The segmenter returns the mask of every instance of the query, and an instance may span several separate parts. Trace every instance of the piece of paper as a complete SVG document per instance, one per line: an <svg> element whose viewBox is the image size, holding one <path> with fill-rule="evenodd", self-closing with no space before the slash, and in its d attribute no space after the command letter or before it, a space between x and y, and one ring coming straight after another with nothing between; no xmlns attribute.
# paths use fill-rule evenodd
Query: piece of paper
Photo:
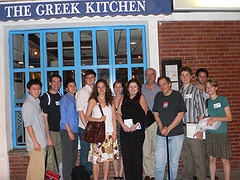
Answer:
<svg viewBox="0 0 240 180"><path fill-rule="evenodd" d="M134 126L133 122L133 119L124 119L124 124L125 124L130 128L133 124ZM136 128L136 130L140 130L141 129L141 125L140 122Z"/></svg>
<svg viewBox="0 0 240 180"><path fill-rule="evenodd" d="M133 124L133 119L124 119L124 124L125 124L130 128Z"/></svg>
<svg viewBox="0 0 240 180"><path fill-rule="evenodd" d="M187 127L187 138L191 138L196 139L196 135L194 138L194 134L196 133L196 130L197 124L191 123L186 123ZM205 132L203 132L203 139L207 138L205 136Z"/></svg>

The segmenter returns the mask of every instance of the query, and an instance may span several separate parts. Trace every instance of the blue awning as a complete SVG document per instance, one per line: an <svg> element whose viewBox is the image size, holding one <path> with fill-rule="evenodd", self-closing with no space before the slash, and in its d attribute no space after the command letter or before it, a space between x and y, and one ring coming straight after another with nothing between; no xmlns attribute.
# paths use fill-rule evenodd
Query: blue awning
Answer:
<svg viewBox="0 0 240 180"><path fill-rule="evenodd" d="M114 16L118 15L122 16L133 15L133 16L140 15L159 15L161 14L168 15L172 13L172 0L127 0L129 1L121 0L88 0L70 0L68 1L40 2L30 2L18 3L4 4L0 4L0 21L6 21L13 20L11 21L34 19L41 19L60 18L64 17L68 18L75 17L86 17L101 16L99 17L108 16Z"/></svg>

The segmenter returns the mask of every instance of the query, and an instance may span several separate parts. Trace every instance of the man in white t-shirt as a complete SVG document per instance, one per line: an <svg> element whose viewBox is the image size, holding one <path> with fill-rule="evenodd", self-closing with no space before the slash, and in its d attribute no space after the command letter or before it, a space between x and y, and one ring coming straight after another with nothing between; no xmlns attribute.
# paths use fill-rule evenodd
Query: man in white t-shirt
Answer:
<svg viewBox="0 0 240 180"><path fill-rule="evenodd" d="M82 135L87 124L87 120L85 118L85 114L87 109L89 98L92 92L93 87L96 79L96 73L92 70L87 70L84 75L86 85L84 87L77 91L76 96L76 110L78 111L80 119L79 122L79 127L78 131L81 149L80 150L80 164L86 167L87 171L88 171L90 176L92 175L92 163L90 162L88 162L88 154L90 147L90 143L86 142L87 141L82 140Z"/></svg>

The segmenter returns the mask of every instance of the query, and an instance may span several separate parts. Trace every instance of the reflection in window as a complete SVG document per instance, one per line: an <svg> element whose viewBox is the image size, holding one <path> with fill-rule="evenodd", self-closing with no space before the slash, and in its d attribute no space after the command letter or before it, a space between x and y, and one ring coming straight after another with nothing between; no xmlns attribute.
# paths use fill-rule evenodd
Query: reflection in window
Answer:
<svg viewBox="0 0 240 180"><path fill-rule="evenodd" d="M98 79L105 79L110 85L110 78L109 69L98 69L97 74Z"/></svg>
<svg viewBox="0 0 240 180"><path fill-rule="evenodd" d="M38 34L29 34L28 37L28 49L29 67L32 68L36 68L40 67L40 35Z"/></svg>
<svg viewBox="0 0 240 180"><path fill-rule="evenodd" d="M47 59L48 67L57 67L59 65L58 58L58 34L56 33L47 33L46 35L46 39L47 55Z"/></svg>
<svg viewBox="0 0 240 180"><path fill-rule="evenodd" d="M82 66L87 65L93 65L93 59L92 42L92 31L88 30L90 31L81 31L80 34L80 44L81 60L81 64Z"/></svg>
<svg viewBox="0 0 240 180"><path fill-rule="evenodd" d="M64 32L65 33L62 33L63 52L62 50L63 57L63 65L66 66L74 66L74 43L73 41L74 37L73 32Z"/></svg>
<svg viewBox="0 0 240 180"><path fill-rule="evenodd" d="M114 42L115 54L115 58L116 64L126 64L127 62L127 55L126 51L127 53L126 42L126 30L122 30L123 29L119 30L114 30Z"/></svg>
<svg viewBox="0 0 240 180"><path fill-rule="evenodd" d="M131 63L143 63L143 55L142 38L142 29L133 29L131 30L130 31L130 35L131 43L130 41L131 49Z"/></svg>
<svg viewBox="0 0 240 180"><path fill-rule="evenodd" d="M141 85L142 84L144 83L144 72L143 68L132 68L132 79L137 79Z"/></svg>
<svg viewBox="0 0 240 180"><path fill-rule="evenodd" d="M29 76L31 80L33 79L37 79L41 81L41 72L31 72L30 71Z"/></svg>
<svg viewBox="0 0 240 180"><path fill-rule="evenodd" d="M17 145L20 146L25 146L25 129L23 125L23 122L22 115L21 111L15 111L15 120L16 124L15 122L16 135Z"/></svg>
<svg viewBox="0 0 240 180"><path fill-rule="evenodd" d="M101 65L104 64L109 64L109 56L108 39L108 31L104 30L100 31L97 31L96 34L96 46L97 50L96 48L97 54L97 64Z"/></svg>
<svg viewBox="0 0 240 180"><path fill-rule="evenodd" d="M127 83L128 79L128 69L126 68L117 68L116 71L116 80L121 81L123 84L124 85Z"/></svg>
<svg viewBox="0 0 240 180"><path fill-rule="evenodd" d="M63 86L64 92L64 94L67 93L66 90L66 84L65 84L67 80L71 79L75 79L75 71L73 70L69 70L67 71L63 71L63 82L62 83L64 87Z"/></svg>
<svg viewBox="0 0 240 180"><path fill-rule="evenodd" d="M15 73L14 74L14 101L15 101L14 103L15 107L20 107L22 106L24 101L26 97L25 82L25 73L23 72L17 72Z"/></svg>
<svg viewBox="0 0 240 180"><path fill-rule="evenodd" d="M16 69L23 68L25 67L24 58L24 35L22 34L15 34L17 35L13 35L13 62L14 60L13 65L13 67Z"/></svg>

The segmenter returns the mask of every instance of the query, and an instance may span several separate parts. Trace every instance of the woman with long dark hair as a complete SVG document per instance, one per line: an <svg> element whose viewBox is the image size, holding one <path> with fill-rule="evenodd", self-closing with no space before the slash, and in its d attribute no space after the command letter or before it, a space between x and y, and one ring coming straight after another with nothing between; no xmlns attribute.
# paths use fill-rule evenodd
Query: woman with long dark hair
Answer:
<svg viewBox="0 0 240 180"><path fill-rule="evenodd" d="M88 107L86 113L86 119L89 121L100 122L105 121L105 133L106 135L104 143L91 143L90 148L89 155L89 159L92 163L93 176L94 180L98 180L99 178L100 167L100 163L103 163L103 176L104 174L103 180L107 180L109 169L109 162L115 160L113 159L118 159L118 152L116 142L116 122L115 107L111 90L106 80L102 79L99 79L94 86L92 93L89 99ZM102 115L99 105L101 106L104 115Z"/></svg>
<svg viewBox="0 0 240 180"><path fill-rule="evenodd" d="M141 86L136 79L132 79L128 81L126 86L126 90L123 98L119 105L117 116L118 120L121 124L120 137L120 141L123 160L124 167L124 171L126 180L138 180L142 179L142 159L143 153L142 148L145 136L144 131L145 130L144 125L144 121L148 108L147 103L145 97L141 93Z"/></svg>

